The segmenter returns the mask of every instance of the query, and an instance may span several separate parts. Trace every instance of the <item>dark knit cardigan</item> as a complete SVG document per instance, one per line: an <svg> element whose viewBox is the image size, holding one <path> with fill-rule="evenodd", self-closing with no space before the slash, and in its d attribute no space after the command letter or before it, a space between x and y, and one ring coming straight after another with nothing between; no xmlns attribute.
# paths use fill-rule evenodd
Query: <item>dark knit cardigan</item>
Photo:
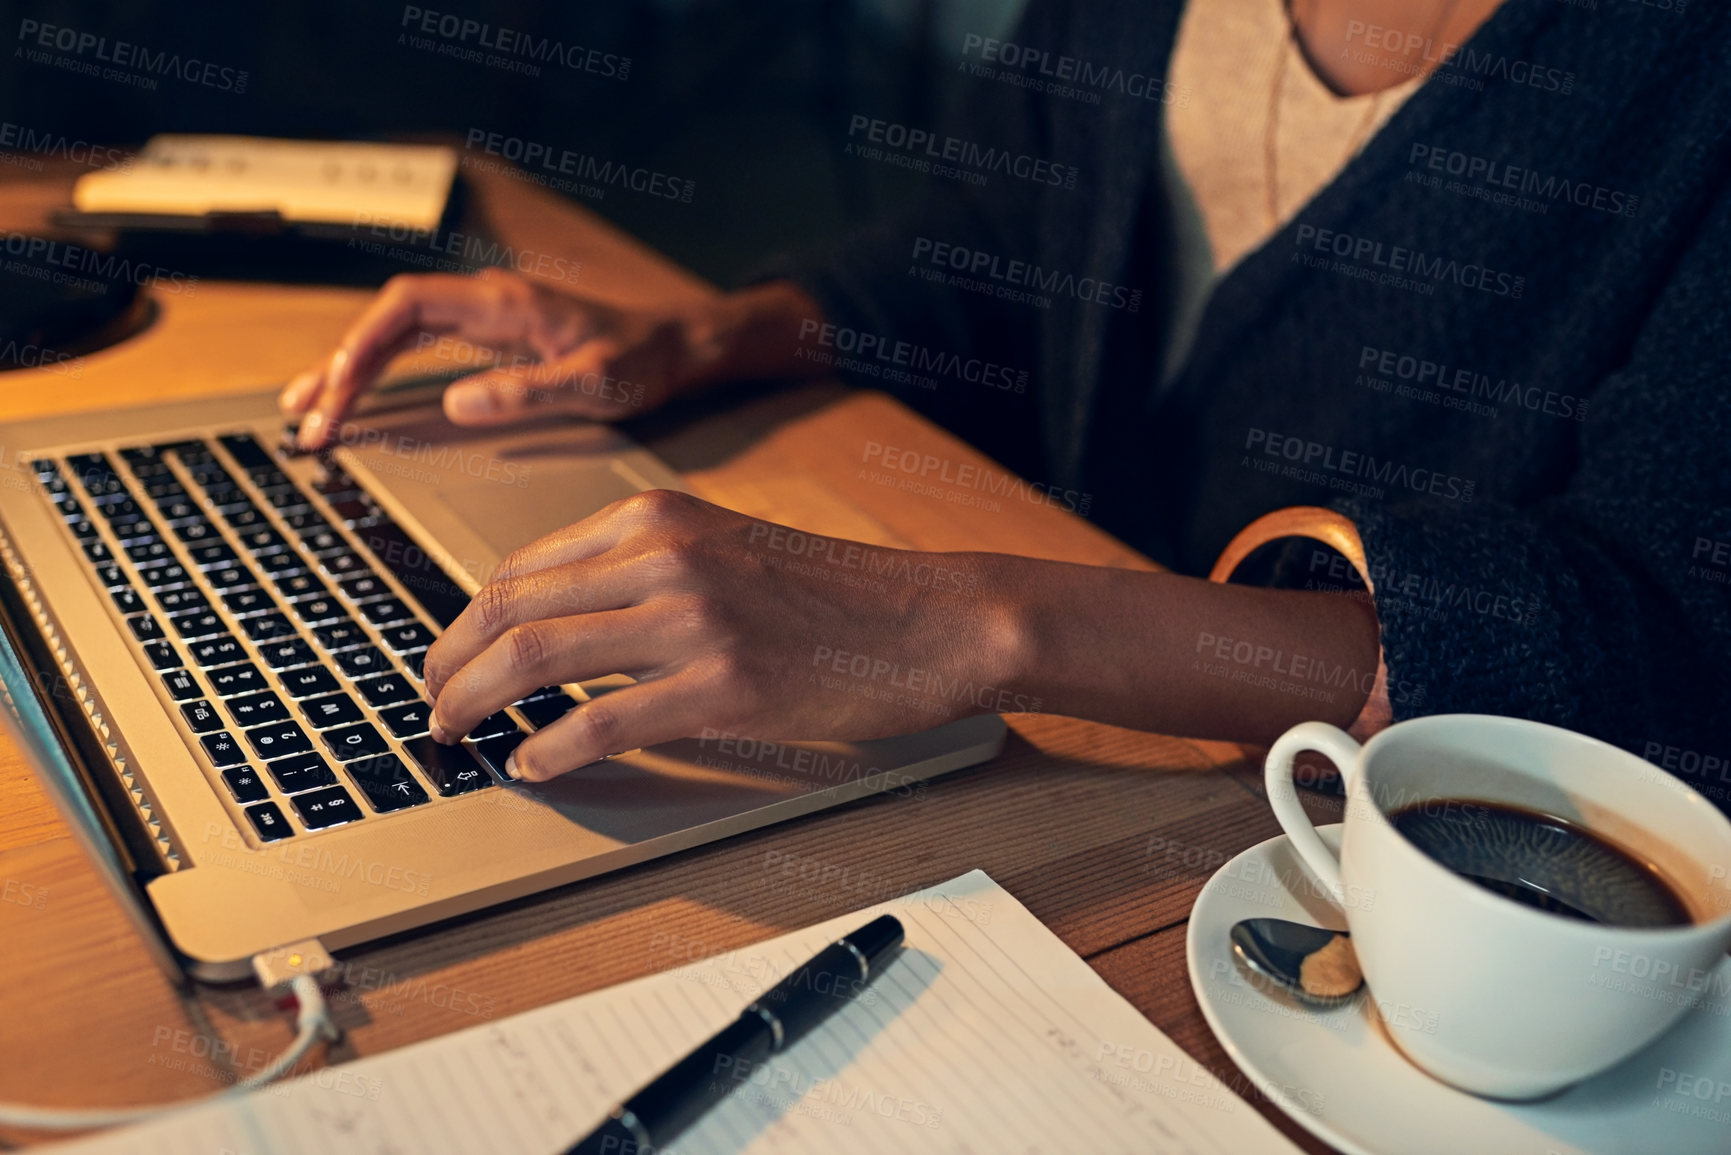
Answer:
<svg viewBox="0 0 1731 1155"><path fill-rule="evenodd" d="M942 375L926 389L864 375L966 435L1030 479L1086 495L1090 517L1178 571L1203 575L1229 539L1257 516L1288 505L1329 505L1355 522L1368 552L1396 718L1461 710L1539 719L1601 737L1664 764L1724 804L1731 791L1731 4L1692 0L1682 12L1633 0L1599 0L1594 10L1552 0L1508 0L1309 204L1215 287L1187 360L1169 388L1156 389L1173 248L1159 159L1162 102L1129 96L1133 76L1165 74L1181 0L1035 0L1011 40L1046 53L1046 69L1087 67L1099 104L988 76L966 76L967 95L947 131L962 140L1075 167L1075 189L992 173L983 189L933 175L913 212L793 268L837 324L920 348L1029 371L1025 393ZM1038 292L1011 260L1039 266L1048 308L998 295L999 288ZM968 251L968 285L931 261L938 241ZM1141 291L1100 304L1054 272ZM1288 550L1287 575L1326 574L1309 547ZM1162 100L1195 98L1155 82Z"/></svg>

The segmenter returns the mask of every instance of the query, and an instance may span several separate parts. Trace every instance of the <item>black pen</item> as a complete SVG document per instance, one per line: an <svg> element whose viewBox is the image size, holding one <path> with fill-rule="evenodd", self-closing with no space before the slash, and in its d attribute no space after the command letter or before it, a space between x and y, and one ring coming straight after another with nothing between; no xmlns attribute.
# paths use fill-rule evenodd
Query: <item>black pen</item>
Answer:
<svg viewBox="0 0 1731 1155"><path fill-rule="evenodd" d="M790 1046L865 988L891 953L903 942L904 928L897 918L886 914L833 943L745 1009L738 1018L615 1109L599 1127L568 1149L566 1155L653 1155L746 1079L755 1065Z"/></svg>

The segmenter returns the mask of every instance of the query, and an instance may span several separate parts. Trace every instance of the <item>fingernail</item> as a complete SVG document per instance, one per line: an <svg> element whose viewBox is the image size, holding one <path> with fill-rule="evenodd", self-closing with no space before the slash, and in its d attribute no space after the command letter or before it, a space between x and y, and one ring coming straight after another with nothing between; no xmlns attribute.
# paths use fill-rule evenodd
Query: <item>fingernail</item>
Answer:
<svg viewBox="0 0 1731 1155"><path fill-rule="evenodd" d="M452 740L435 713L429 720L429 731L434 740L442 744L452 744Z"/></svg>
<svg viewBox="0 0 1731 1155"><path fill-rule="evenodd" d="M515 751L511 751L507 756L504 766L505 772L510 779L521 781L522 778L517 766Z"/></svg>
<svg viewBox="0 0 1731 1155"><path fill-rule="evenodd" d="M317 375L310 371L301 373L292 379L279 396L279 408L286 414L298 414L306 408L316 387Z"/></svg>
<svg viewBox="0 0 1731 1155"><path fill-rule="evenodd" d="M478 420L489 416L494 408L492 394L485 388L479 385L453 386L447 394L450 417L456 421Z"/></svg>
<svg viewBox="0 0 1731 1155"><path fill-rule="evenodd" d="M298 442L302 449L314 449L319 447L322 443L325 430L328 424L328 418L321 412L314 412L306 416L299 429Z"/></svg>

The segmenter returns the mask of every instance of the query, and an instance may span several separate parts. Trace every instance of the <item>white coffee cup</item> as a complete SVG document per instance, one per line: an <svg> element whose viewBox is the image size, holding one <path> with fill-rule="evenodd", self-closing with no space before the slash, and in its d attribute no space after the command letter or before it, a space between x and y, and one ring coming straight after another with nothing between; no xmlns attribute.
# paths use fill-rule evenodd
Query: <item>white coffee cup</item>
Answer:
<svg viewBox="0 0 1731 1155"><path fill-rule="evenodd" d="M1360 964L1376 1003L1405 1009L1383 1020L1389 1036L1411 1062L1449 1084L1480 1095L1515 1100L1543 1097L1610 1067L1655 1040L1696 1002L1731 999L1731 984L1713 974L1731 943L1731 822L1696 791L1627 751L1570 731L1524 720L1482 715L1436 715L1393 724L1361 746L1338 728L1316 721L1293 727L1272 746L1266 761L1266 785L1275 814L1307 868L1342 907ZM1399 833L1387 816L1403 807L1459 799L1524 808L1566 819L1655 867L1690 911L1691 924L1657 929L1609 926L1548 913L1502 896L1450 871ZM1303 750L1324 754L1338 767L1348 792L1339 860L1325 845L1299 803L1292 779L1292 759Z"/></svg>

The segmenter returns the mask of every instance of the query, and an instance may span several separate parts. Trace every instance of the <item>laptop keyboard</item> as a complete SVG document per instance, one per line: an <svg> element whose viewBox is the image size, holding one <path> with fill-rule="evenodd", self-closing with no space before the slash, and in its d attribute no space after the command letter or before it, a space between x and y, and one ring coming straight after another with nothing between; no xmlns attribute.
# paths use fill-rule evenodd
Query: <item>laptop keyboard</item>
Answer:
<svg viewBox="0 0 1731 1155"><path fill-rule="evenodd" d="M430 706L421 674L426 649L468 604L466 596L361 486L332 462L310 487L299 486L248 433L33 460L37 480L82 551L94 581L107 592L142 664L161 685L165 707L180 721L190 752L211 769L260 841L269 842L427 805L505 783L504 759L529 732L559 719L577 703L557 687L547 687L486 719L459 745L443 746L427 735Z"/></svg>

